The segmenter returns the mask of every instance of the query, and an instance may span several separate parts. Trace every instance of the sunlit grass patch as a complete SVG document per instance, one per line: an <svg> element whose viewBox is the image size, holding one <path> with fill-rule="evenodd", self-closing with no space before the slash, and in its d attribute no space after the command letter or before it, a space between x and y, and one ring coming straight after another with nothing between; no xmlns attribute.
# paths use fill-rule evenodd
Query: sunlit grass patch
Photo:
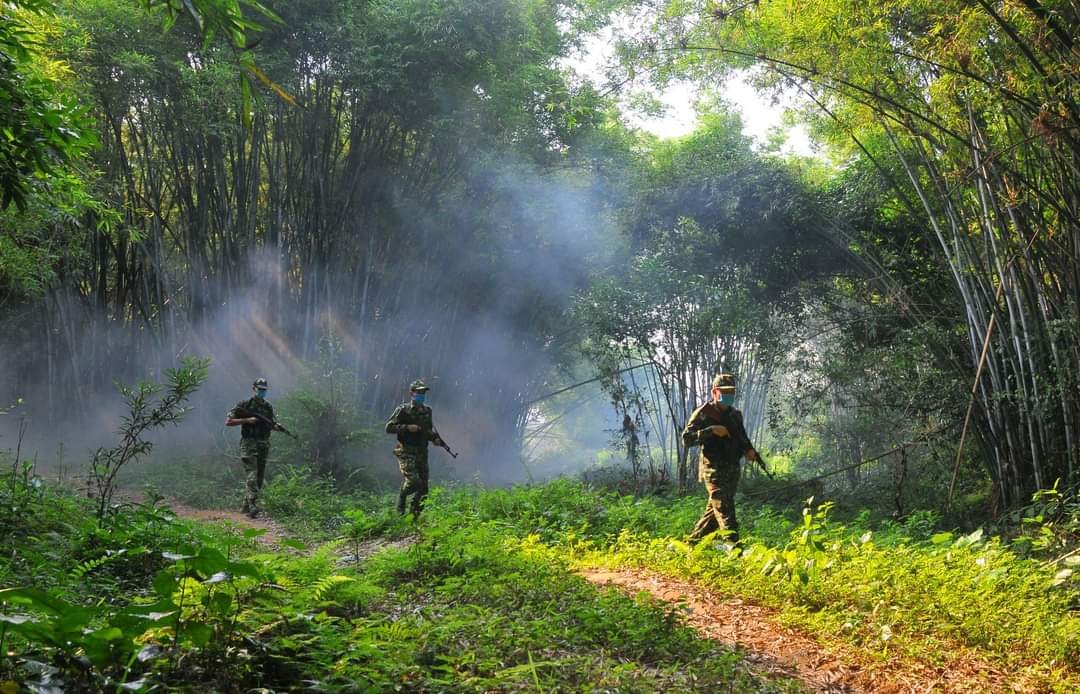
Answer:
<svg viewBox="0 0 1080 694"><path fill-rule="evenodd" d="M531 535L522 546L575 566L641 567L693 580L721 595L737 595L779 609L782 620L829 640L837 640L859 647L871 658L914 658L942 663L950 661L958 647L1046 679L1048 686L1077 680L1076 663L1080 661L1080 619L1074 611L1080 597L1076 582L1060 581L1062 572L1016 554L999 538L985 538L980 531L962 536L892 523L871 531L864 519L850 526L828 519L828 504L806 509L799 524L766 509L744 514L745 549L740 552L721 549L719 543L685 544L683 535L692 517L682 501L618 498L598 494L609 510L601 517L594 513L590 524L543 524L543 516L522 524ZM562 493L589 497L589 489L563 486ZM672 534L673 516L684 524ZM543 493L520 489L523 496ZM572 503L589 508L583 498Z"/></svg>
<svg viewBox="0 0 1080 694"><path fill-rule="evenodd" d="M572 525L577 513L592 512L598 526L610 526L602 500L579 495L579 505L561 509L556 503L565 490L557 485L525 500L517 489L488 499L474 488L439 492L418 525L383 513L383 499L353 497L325 503L315 515L315 527L340 529L337 538L270 551L252 541L257 529L224 528L176 519L169 511L130 505L118 510L101 530L87 505L57 489L43 487L25 516L34 523L5 537L5 555L23 559L3 567L4 587L28 583L33 572L43 589L2 592L6 647L16 655L0 662L0 679L94 689L128 683L132 691L158 686L211 690L312 687L324 691L442 690L465 691L550 690L575 691L796 691L795 682L762 680L745 669L740 656L718 644L698 638L671 607L594 588L569 570L563 559L526 549L518 526L503 517L505 512L535 518L530 524ZM402 546L359 557L352 546L355 539L386 541L406 533ZM300 499L318 499L320 489L296 483ZM55 538L51 546L36 543L40 533ZM44 670L32 663L55 663Z"/></svg>
<svg viewBox="0 0 1080 694"><path fill-rule="evenodd" d="M793 689L792 683L766 683L740 670L740 657L722 646L699 638L682 623L674 609L648 601L635 601L612 590L597 590L565 569L561 562L526 550L498 524L486 523L467 527L449 528L450 515L447 523L429 526L422 541L403 551L383 553L372 560L366 571L367 579L387 587L389 599L382 609L396 615L396 623L416 636L408 643L413 650L412 682L471 691L531 688L583 691L613 687L621 691L710 690L734 686L736 691L781 691Z"/></svg>

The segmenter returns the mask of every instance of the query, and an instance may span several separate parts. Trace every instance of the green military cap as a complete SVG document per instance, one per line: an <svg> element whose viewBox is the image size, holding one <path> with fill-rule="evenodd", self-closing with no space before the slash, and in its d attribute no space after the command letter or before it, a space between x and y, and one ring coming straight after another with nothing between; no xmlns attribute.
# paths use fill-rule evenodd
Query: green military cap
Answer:
<svg viewBox="0 0 1080 694"><path fill-rule="evenodd" d="M722 390L735 390L736 388L734 375L727 373L720 373L715 376L712 382L712 387Z"/></svg>
<svg viewBox="0 0 1080 694"><path fill-rule="evenodd" d="M422 379L417 379L410 384L410 392L416 392L423 393L430 389Z"/></svg>

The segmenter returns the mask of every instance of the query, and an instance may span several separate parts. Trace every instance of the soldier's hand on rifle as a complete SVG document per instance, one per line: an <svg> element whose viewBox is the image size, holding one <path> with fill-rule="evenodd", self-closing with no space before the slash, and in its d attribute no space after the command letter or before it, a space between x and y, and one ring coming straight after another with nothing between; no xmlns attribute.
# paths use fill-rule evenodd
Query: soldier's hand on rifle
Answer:
<svg viewBox="0 0 1080 694"><path fill-rule="evenodd" d="M714 436L722 438L730 436L729 430L723 425L713 425L705 429L709 432Z"/></svg>
<svg viewBox="0 0 1080 694"><path fill-rule="evenodd" d="M414 424L410 424L405 427L407 432L415 433L421 431L421 426Z"/></svg>
<svg viewBox="0 0 1080 694"><path fill-rule="evenodd" d="M755 449L751 449L745 454L747 459L753 462L760 460L760 457Z"/></svg>

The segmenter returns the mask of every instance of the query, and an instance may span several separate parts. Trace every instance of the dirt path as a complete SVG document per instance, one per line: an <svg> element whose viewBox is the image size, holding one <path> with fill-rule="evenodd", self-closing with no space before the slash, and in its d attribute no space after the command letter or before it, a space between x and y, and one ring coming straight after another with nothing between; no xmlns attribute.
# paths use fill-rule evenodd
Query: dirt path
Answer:
<svg viewBox="0 0 1080 694"><path fill-rule="evenodd" d="M265 533L256 537L256 541L270 549L279 550L283 548L281 542L291 537L287 530L265 514L253 519L240 512L216 509L201 509L189 506L180 502L169 500L166 505L179 517L202 522L229 523L243 529L263 529ZM417 540L417 536L407 536L402 538L391 540L383 538L376 538L364 541L357 547L347 544L341 548L338 562L339 566L355 564L357 560L364 561L383 549L392 548L403 549L411 545ZM313 546L306 551L312 551Z"/></svg>
<svg viewBox="0 0 1080 694"><path fill-rule="evenodd" d="M981 694L985 692L1045 692L1048 687L1023 673L1009 672L959 648L943 666L925 662L873 661L855 649L832 644L827 647L814 638L781 624L775 610L711 592L700 586L642 569L585 569L578 572L593 584L613 587L632 596L644 591L659 600L684 606L686 622L706 638L716 640L740 651L750 668L764 675L799 679L813 692L887 694L930 693ZM173 501L167 504L179 517L205 522L230 523L242 529L255 528L267 531L255 539L270 549L282 549L281 542L289 538L288 532L272 519L264 516L254 519L235 511L200 509ZM379 538L366 541L358 547L342 546L339 566L365 560L385 548L406 548L418 539L411 536L394 540Z"/></svg>
<svg viewBox="0 0 1080 694"><path fill-rule="evenodd" d="M146 505L151 503L170 510L181 518L203 522L228 523L244 530L257 528L266 532L254 538L257 542L270 548L278 549L281 542L291 537L284 527L265 515L253 519L240 512L221 509L206 509L193 507L174 499L159 497L150 501L141 490L120 487L114 495L114 500L137 505Z"/></svg>
<svg viewBox="0 0 1080 694"><path fill-rule="evenodd" d="M264 534L257 536L254 540L270 548L279 548L282 541L290 538L288 532L280 525L272 519L264 515L253 519L240 512L218 509L203 509L195 508L174 500L166 500L166 505L178 516L186 519L204 522L227 522L243 529L257 529L266 530Z"/></svg>
<svg viewBox="0 0 1080 694"><path fill-rule="evenodd" d="M385 549L405 549L416 543L419 537L414 534L397 539L375 538L363 541L355 550L350 544L344 545L342 549L346 550L339 558L338 565L342 566L357 563L357 559L362 562L377 553Z"/></svg>
<svg viewBox="0 0 1080 694"><path fill-rule="evenodd" d="M945 665L891 661L871 663L853 649L846 651L837 645L826 647L815 639L780 624L775 611L737 599L715 594L696 585L644 570L585 569L578 573L594 584L614 586L631 596L643 591L666 602L686 605L686 622L706 638L719 641L743 652L752 669L767 676L778 675L800 679L814 692L896 694L936 692L972 694L990 692L1047 692L1047 687L1020 673L1009 672L969 654L958 650Z"/></svg>

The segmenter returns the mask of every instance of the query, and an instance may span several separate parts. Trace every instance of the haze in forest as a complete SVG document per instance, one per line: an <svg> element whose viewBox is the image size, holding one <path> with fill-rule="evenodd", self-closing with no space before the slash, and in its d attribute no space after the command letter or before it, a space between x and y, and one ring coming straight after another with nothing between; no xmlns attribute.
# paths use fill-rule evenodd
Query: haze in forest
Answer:
<svg viewBox="0 0 1080 694"><path fill-rule="evenodd" d="M1080 5L1063 0L815 0L269 0L0 0L0 690L326 691L793 691L797 689L1080 692L1080 49ZM279 424L268 450L257 417L223 426L227 410L251 395L255 377L266 378ZM421 408L396 411L417 378L426 381L437 433Z"/></svg>
<svg viewBox="0 0 1080 694"><path fill-rule="evenodd" d="M108 437L124 413L112 383L159 377L183 355L211 356L214 370L182 428L162 435L159 458L206 441L205 458L229 450L220 419L260 375L271 380L273 400L310 435L298 448L282 440L281 461L317 474L396 477L381 423L417 376L432 381L437 423L468 460L446 474L498 483L587 467L628 469L636 490L692 487L693 454L677 435L718 371L735 372L751 433L783 470L857 502L865 497L901 516L919 505L961 513L997 513L1026 502L1037 490L1074 481L1078 464L1076 192L1072 177L1076 110L1062 89L1077 58L1061 21L1018 6L1005 14L922 8L950 36L1009 38L945 49L903 12L846 3L667 4L482 2L290 3L251 26L210 43L190 16L134 12L117 0L69 1L19 20L49 39L19 59L21 72L45 78L12 87L51 116L24 125L51 133L50 152L4 174L1 401L25 403L0 418L7 444L22 413L31 420L29 446L45 459L62 439L74 460ZM764 117L738 114L740 83L787 110L825 155L807 157L760 130ZM642 124L658 93L692 86L695 127L677 138L655 137ZM823 48L820 36L853 36L862 41ZM579 381L583 390L543 400L538 397ZM15 131L3 146L33 153Z"/></svg>

